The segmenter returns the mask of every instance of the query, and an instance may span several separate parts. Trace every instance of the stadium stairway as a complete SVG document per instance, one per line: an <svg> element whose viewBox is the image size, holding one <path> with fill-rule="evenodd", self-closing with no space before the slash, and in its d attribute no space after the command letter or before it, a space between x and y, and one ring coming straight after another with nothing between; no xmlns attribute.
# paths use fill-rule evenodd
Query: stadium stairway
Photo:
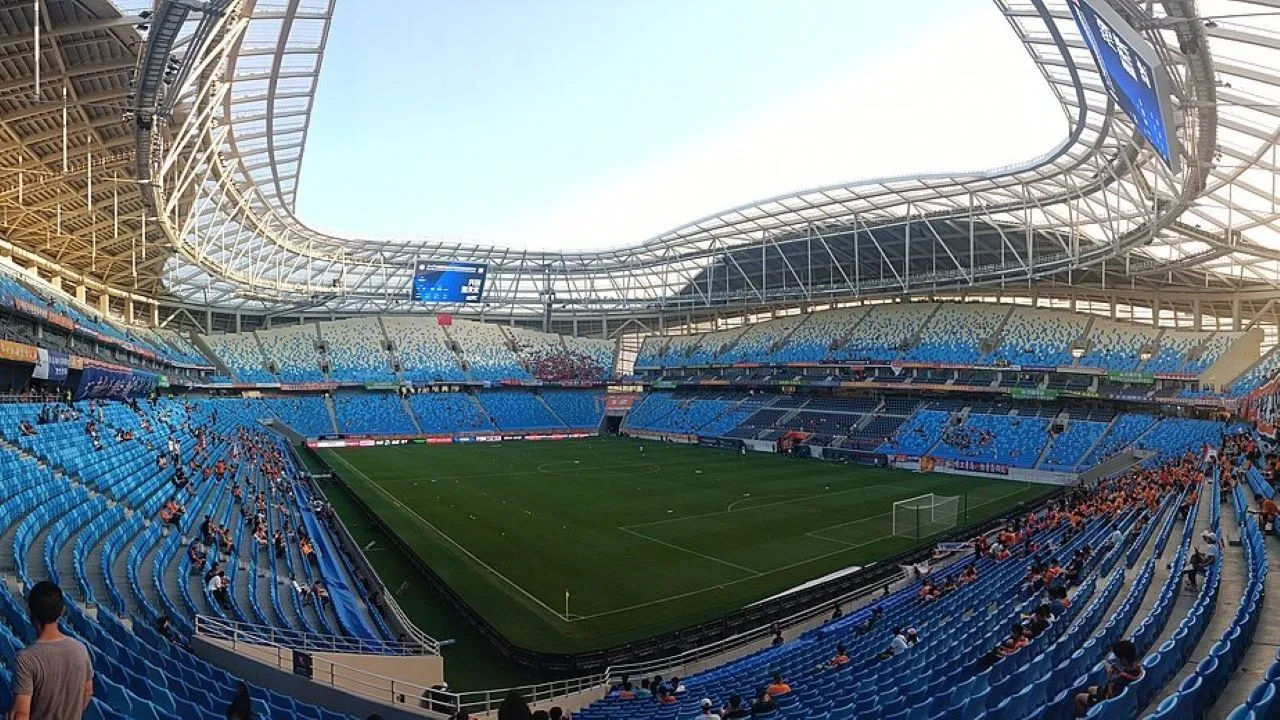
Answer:
<svg viewBox="0 0 1280 720"><path fill-rule="evenodd" d="M326 394L323 399L325 408L328 415L329 421L335 435L340 434L340 426L338 422L336 409L333 398L331 394Z"/></svg>
<svg viewBox="0 0 1280 720"><path fill-rule="evenodd" d="M1273 620L1258 623L1253 641L1242 655L1239 665L1206 716L1211 720L1219 720L1232 717L1249 717L1245 714L1233 715L1247 705L1254 714L1252 720L1275 717L1280 710L1275 699L1280 688L1280 653L1276 652L1280 644L1280 624ZM1256 516L1260 500L1274 496L1274 492L1256 470L1251 470L1241 488L1242 507L1249 513ZM1280 536L1274 530L1270 533L1260 533L1265 551L1267 572L1262 579L1263 593L1274 588L1274 581L1270 578L1280 570Z"/></svg>
<svg viewBox="0 0 1280 720"><path fill-rule="evenodd" d="M388 354L397 382L404 383L405 379L404 374L404 362L399 353L399 344L394 341L390 333L387 329L382 316L377 316L376 322L385 344L384 347L389 348Z"/></svg>
<svg viewBox="0 0 1280 720"><path fill-rule="evenodd" d="M566 428L571 428L570 423L566 422L545 399L542 395L535 395L537 401L546 411L549 415L555 419L558 423ZM560 339L563 346L563 338Z"/></svg>
<svg viewBox="0 0 1280 720"><path fill-rule="evenodd" d="M423 434L423 431L410 403L407 396L396 393L400 403L413 426L414 431L418 434Z"/></svg>

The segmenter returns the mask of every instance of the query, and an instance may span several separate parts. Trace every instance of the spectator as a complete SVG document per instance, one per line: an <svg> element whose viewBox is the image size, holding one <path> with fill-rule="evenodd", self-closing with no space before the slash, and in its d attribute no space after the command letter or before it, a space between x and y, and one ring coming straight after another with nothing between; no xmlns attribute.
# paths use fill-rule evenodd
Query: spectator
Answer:
<svg viewBox="0 0 1280 720"><path fill-rule="evenodd" d="M727 705L721 710L721 717L725 720L738 720L750 717L750 712L746 709L742 707L742 699L740 695L734 694L729 697Z"/></svg>
<svg viewBox="0 0 1280 720"><path fill-rule="evenodd" d="M776 697L790 693L792 689L790 685L784 681L781 673L775 672L772 676L772 683L765 688L771 697Z"/></svg>
<svg viewBox="0 0 1280 720"><path fill-rule="evenodd" d="M642 679L640 688L635 693L635 697L640 698L648 698L652 697L652 693L650 689L650 680L646 678Z"/></svg>
<svg viewBox="0 0 1280 720"><path fill-rule="evenodd" d="M229 596L228 592L229 582L226 578L225 571L219 570L216 575L210 578L208 582L207 589L216 601L224 607L229 607Z"/></svg>
<svg viewBox="0 0 1280 720"><path fill-rule="evenodd" d="M894 636L889 645L885 650L880 653L879 658L883 660L891 658L901 653L918 642L915 629L910 629L904 630L899 627L894 627L893 632Z"/></svg>
<svg viewBox="0 0 1280 720"><path fill-rule="evenodd" d="M41 581L32 588L27 597L30 618L37 631L36 641L17 654L14 670L12 720L78 720L90 702L93 690L93 671L88 650L78 641L63 634L57 624L65 609L64 597L60 588L51 582Z"/></svg>
<svg viewBox="0 0 1280 720"><path fill-rule="evenodd" d="M751 717L757 717L771 714L777 712L778 708L766 689L762 689L751 709Z"/></svg>
<svg viewBox="0 0 1280 720"><path fill-rule="evenodd" d="M323 607L329 604L330 600L330 596L326 588L321 580L317 579L313 584L312 589L312 593L315 597L319 606Z"/></svg>
<svg viewBox="0 0 1280 720"><path fill-rule="evenodd" d="M869 615L855 626L855 630L859 636L872 632L884 615L884 610L878 605L873 607Z"/></svg>
<svg viewBox="0 0 1280 720"><path fill-rule="evenodd" d="M531 720L532 714L527 704L521 695L518 690L513 689L508 694L498 709L497 720ZM630 683L624 683L625 687Z"/></svg>
<svg viewBox="0 0 1280 720"><path fill-rule="evenodd" d="M1050 613L1056 617L1062 615L1071 604L1065 587L1052 587L1048 592Z"/></svg>
<svg viewBox="0 0 1280 720"><path fill-rule="evenodd" d="M553 706L549 711L549 720L572 720L571 714L565 711L560 706Z"/></svg>
<svg viewBox="0 0 1280 720"><path fill-rule="evenodd" d="M1017 652L1027 645L1031 641L1022 622L1016 621L1011 624L1010 636L978 660L979 668L984 669L992 666L1001 659Z"/></svg>
<svg viewBox="0 0 1280 720"><path fill-rule="evenodd" d="M156 629L158 633L168 641L173 641L170 618L166 615L160 615L156 621Z"/></svg>
<svg viewBox="0 0 1280 720"><path fill-rule="evenodd" d="M1277 518L1280 517L1280 508L1273 498L1265 498L1261 503L1259 513L1264 532L1271 533L1274 529Z"/></svg>
<svg viewBox="0 0 1280 720"><path fill-rule="evenodd" d="M290 582L294 591L299 595L301 601L304 605L311 600L311 591L309 587L299 584L294 576L290 574Z"/></svg>
<svg viewBox="0 0 1280 720"><path fill-rule="evenodd" d="M251 709L251 698L247 687L244 682L240 682L238 688L237 693L228 707L226 713L227 720L251 720L252 716Z"/></svg>
<svg viewBox="0 0 1280 720"><path fill-rule="evenodd" d="M625 679L617 693L617 698L620 700L629 700L634 699L637 695L633 692L631 682Z"/></svg>
<svg viewBox="0 0 1280 720"><path fill-rule="evenodd" d="M537 710L532 713L531 720L549 720L549 716L546 710Z"/></svg>
<svg viewBox="0 0 1280 720"><path fill-rule="evenodd" d="M1198 586L1197 576L1206 572L1209 567L1212 563L1212 558L1199 548L1193 549L1193 551L1186 568L1183 572L1186 577L1187 586L1190 591L1198 591L1199 585Z"/></svg>
<svg viewBox="0 0 1280 720"><path fill-rule="evenodd" d="M1108 660L1106 682L1105 686L1090 686L1086 692L1077 694L1075 700L1076 717L1084 717L1091 707L1102 701L1119 696L1126 686L1143 678L1144 670L1138 658L1136 647L1130 640L1121 640L1112 645L1112 655Z"/></svg>
<svg viewBox="0 0 1280 720"><path fill-rule="evenodd" d="M700 704L700 714L697 716L698 720L721 720L721 716L715 712L712 701L708 698L703 698Z"/></svg>
<svg viewBox="0 0 1280 720"><path fill-rule="evenodd" d="M1026 625L1026 632L1033 639L1037 637L1050 627L1056 618L1052 613L1049 604L1041 604L1036 609L1032 615L1027 618Z"/></svg>
<svg viewBox="0 0 1280 720"><path fill-rule="evenodd" d="M832 669L838 668L848 663L849 659L844 644L837 644L835 655L832 657L827 666ZM767 688L765 690L767 694Z"/></svg>
<svg viewBox="0 0 1280 720"><path fill-rule="evenodd" d="M674 693L666 685L659 688L657 700L659 704L666 705L678 703L678 701Z"/></svg>

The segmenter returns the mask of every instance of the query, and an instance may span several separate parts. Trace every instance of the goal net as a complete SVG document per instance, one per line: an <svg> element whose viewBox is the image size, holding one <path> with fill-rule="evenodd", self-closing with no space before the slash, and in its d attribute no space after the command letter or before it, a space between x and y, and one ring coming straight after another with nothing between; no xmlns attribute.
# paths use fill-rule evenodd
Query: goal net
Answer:
<svg viewBox="0 0 1280 720"><path fill-rule="evenodd" d="M957 523L959 504L959 497L927 494L894 502L892 510L892 535L920 540L954 527Z"/></svg>

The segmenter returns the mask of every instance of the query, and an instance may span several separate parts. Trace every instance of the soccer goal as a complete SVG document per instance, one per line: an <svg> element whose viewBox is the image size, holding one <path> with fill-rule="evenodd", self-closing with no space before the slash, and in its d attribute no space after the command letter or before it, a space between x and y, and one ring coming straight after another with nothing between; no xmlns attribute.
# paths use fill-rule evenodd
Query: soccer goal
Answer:
<svg viewBox="0 0 1280 720"><path fill-rule="evenodd" d="M893 536L905 537L920 540L956 526L959 510L959 496L945 496L933 494L926 494L894 502L892 510Z"/></svg>

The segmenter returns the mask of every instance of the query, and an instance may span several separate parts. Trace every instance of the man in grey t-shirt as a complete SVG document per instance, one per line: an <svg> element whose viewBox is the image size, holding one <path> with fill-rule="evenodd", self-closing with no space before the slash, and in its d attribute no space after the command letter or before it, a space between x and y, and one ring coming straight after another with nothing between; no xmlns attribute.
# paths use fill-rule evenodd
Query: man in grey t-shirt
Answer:
<svg viewBox="0 0 1280 720"><path fill-rule="evenodd" d="M15 698L10 720L79 720L91 699L93 671L89 654L84 645L61 632L57 624L65 609L63 593L56 584L42 580L28 593L28 606L31 619L38 632L36 641L17 655L13 693Z"/></svg>

